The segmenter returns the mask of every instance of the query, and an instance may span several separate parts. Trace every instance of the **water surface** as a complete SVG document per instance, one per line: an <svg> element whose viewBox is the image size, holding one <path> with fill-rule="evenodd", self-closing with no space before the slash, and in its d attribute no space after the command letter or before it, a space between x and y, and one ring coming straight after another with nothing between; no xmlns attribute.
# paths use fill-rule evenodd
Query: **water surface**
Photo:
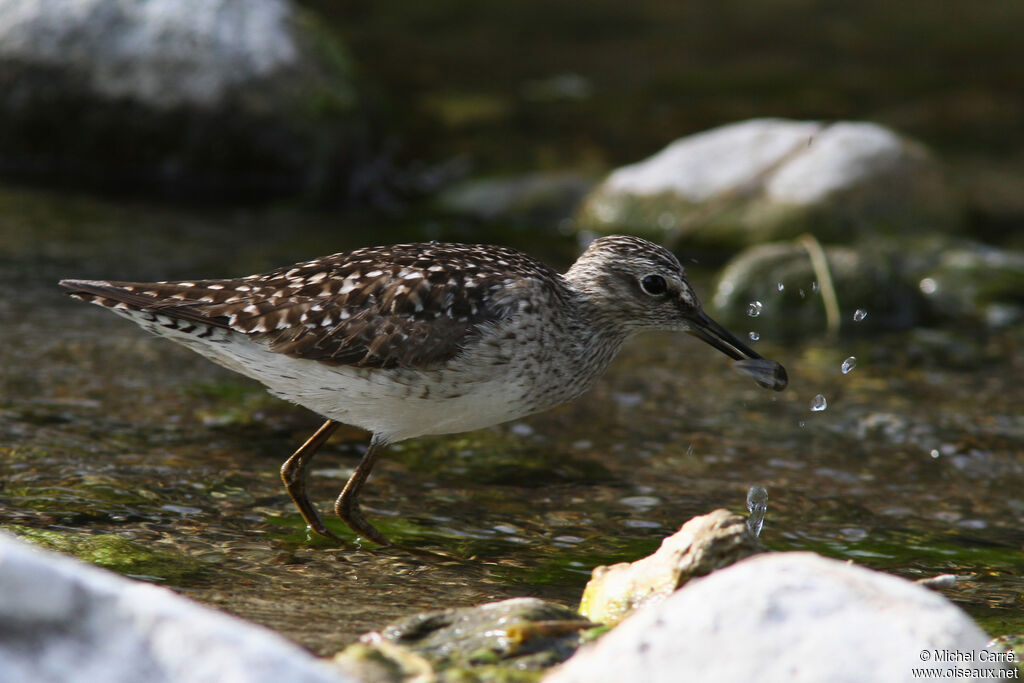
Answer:
<svg viewBox="0 0 1024 683"><path fill-rule="evenodd" d="M731 360L687 335L649 335L632 341L593 392L569 406L506 425L462 435L412 440L392 447L379 463L364 493L364 510L397 547L341 546L309 537L277 474L282 461L320 424L318 416L268 396L255 384L97 308L65 298L55 285L59 277L168 278L238 275L370 242L356 221L344 234L326 217L280 209L245 213L181 211L6 189L0 198L7 211L0 249L0 388L0 523L55 545L268 626L319 653L331 653L365 632L414 611L531 594L574 606L594 565L639 558L689 518L722 506L745 514L748 488L763 485L770 497L761 538L772 550L811 550L913 578L951 572L965 578L947 593L993 633L1024 632L1024 498L1023 330L928 330L831 340L823 336L785 345L763 335L754 348L787 366L791 386L783 393L768 392L729 368ZM312 466L311 497L326 512L361 453L367 434L344 428L322 450ZM569 238L538 243L532 250L563 266L576 248ZM710 272L695 272L697 288L708 300ZM414 234L427 228L408 223L387 234ZM334 519L330 526L346 539L352 534ZM817 395L827 398L826 409L812 410Z"/></svg>

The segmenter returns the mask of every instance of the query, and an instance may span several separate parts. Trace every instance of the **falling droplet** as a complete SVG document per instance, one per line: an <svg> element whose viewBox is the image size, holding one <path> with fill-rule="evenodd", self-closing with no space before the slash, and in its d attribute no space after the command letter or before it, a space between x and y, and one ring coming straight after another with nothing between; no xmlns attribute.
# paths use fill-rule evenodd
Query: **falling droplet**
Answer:
<svg viewBox="0 0 1024 683"><path fill-rule="evenodd" d="M817 281L813 281L812 284L812 292L817 293L819 290L819 285Z"/></svg>
<svg viewBox="0 0 1024 683"><path fill-rule="evenodd" d="M761 338L760 337L759 333L755 331L751 331L748 335L750 340L753 341L757 341Z"/></svg>
<svg viewBox="0 0 1024 683"><path fill-rule="evenodd" d="M755 300L751 302L748 306L747 314L751 317L756 317L760 315L763 309L763 303Z"/></svg>
<svg viewBox="0 0 1024 683"><path fill-rule="evenodd" d="M864 320L867 316L867 312L862 309L857 309L853 315L853 321L858 322Z"/></svg>
<svg viewBox="0 0 1024 683"><path fill-rule="evenodd" d="M780 281L777 285L777 289L779 292L783 292L785 288L785 285L781 282Z"/></svg>
<svg viewBox="0 0 1024 683"><path fill-rule="evenodd" d="M756 537L760 534L763 524L767 508L768 493L764 487L758 486L752 486L748 491L746 502L748 511L750 515L747 520L747 527L751 534Z"/></svg>
<svg viewBox="0 0 1024 683"><path fill-rule="evenodd" d="M844 360L841 366L841 370L843 374L847 374L851 371L856 367L856 359L853 355Z"/></svg>
<svg viewBox="0 0 1024 683"><path fill-rule="evenodd" d="M827 401L825 397L821 394L817 394L813 399L811 405L811 411L816 412L820 412L826 410L827 406Z"/></svg>
<svg viewBox="0 0 1024 683"><path fill-rule="evenodd" d="M797 290L801 299L802 299L806 297L805 291L801 288Z"/></svg>

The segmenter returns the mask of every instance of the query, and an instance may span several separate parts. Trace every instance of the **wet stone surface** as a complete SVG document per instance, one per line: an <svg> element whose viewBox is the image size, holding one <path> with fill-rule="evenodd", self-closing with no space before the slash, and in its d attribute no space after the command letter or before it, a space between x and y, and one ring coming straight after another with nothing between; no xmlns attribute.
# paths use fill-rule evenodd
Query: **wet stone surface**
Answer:
<svg viewBox="0 0 1024 683"><path fill-rule="evenodd" d="M332 654L365 633L417 612L531 595L574 608L593 567L642 558L688 518L722 506L744 515L748 487L762 485L770 496L761 541L771 550L811 550L915 579L949 572L961 578L947 594L993 634L1024 632L1023 483L1024 327L985 331L928 330L786 343L766 332L753 348L785 364L791 384L783 393L768 392L729 369L729 360L687 336L653 335L630 343L606 377L581 401L533 418L474 433L408 441L387 450L364 491L366 514L396 546L370 549L309 537L277 474L283 459L319 425L319 417L265 395L261 388L103 311L66 299L54 284L61 277L181 278L249 272L374 241L355 226L344 237L319 218L275 213L208 216L5 193L3 225L0 264L0 319L0 525L95 561L97 543L114 568L271 627L319 654ZM340 429L313 462L310 497L326 511L357 461L367 435ZM566 243L559 252L533 250L554 262L571 258L574 247ZM693 272L697 291L708 299L711 273ZM286 240L273 237L277 225L304 225ZM827 397L827 409L814 413L809 406L817 394ZM403 226L385 241L398 241L420 226ZM333 532L353 538L338 520L329 520ZM842 373L843 360L855 356L856 371ZM253 235L248 247L237 245L237 234ZM155 228L137 230L147 217Z"/></svg>

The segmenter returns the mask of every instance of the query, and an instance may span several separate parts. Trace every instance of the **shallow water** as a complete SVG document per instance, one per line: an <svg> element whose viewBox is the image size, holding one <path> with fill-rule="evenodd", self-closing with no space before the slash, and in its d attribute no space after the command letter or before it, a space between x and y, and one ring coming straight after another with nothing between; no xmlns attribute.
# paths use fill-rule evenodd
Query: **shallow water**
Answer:
<svg viewBox="0 0 1024 683"><path fill-rule="evenodd" d="M268 396L261 388L100 309L64 298L54 283L62 276L152 278L238 274L368 242L356 229L340 237L324 218L275 210L227 218L8 190L0 191L0 202L9 209L0 245L0 319L0 519L9 529L268 626L319 653L331 653L368 630L411 612L531 594L574 605L593 566L641 557L690 517L722 506L744 513L748 487L762 485L769 493L762 540L775 550L807 549L915 578L948 572L968 577L947 593L994 633L1024 631L1024 460L1023 328L992 333L921 330L905 334L776 345L765 335L754 348L787 366L791 386L777 394L730 370L730 360L687 335L650 335L632 341L596 389L574 404L532 418L469 434L414 440L393 446L377 467L363 497L367 513L397 547L341 547L307 534L277 475L281 461L319 425L319 417ZM326 511L357 459L367 435L341 429L314 461L311 496ZM544 248L549 258L571 259L571 242ZM23 233L12 227L11 215L35 216ZM285 243L275 226L306 225ZM709 293L707 274L697 274L699 292ZM818 394L827 398L827 410L811 408ZM330 519L332 530L351 539L341 523ZM844 373L844 360L853 355L857 368ZM153 219L157 227L141 232L137 226Z"/></svg>

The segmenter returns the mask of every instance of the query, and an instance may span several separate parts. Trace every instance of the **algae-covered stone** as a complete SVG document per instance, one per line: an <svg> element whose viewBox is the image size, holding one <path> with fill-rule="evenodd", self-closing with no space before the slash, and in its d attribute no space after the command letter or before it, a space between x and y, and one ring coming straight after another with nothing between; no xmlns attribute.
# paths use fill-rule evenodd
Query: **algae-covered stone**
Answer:
<svg viewBox="0 0 1024 683"><path fill-rule="evenodd" d="M516 681L535 680L539 671L565 660L576 650L581 640L580 631L595 626L570 609L534 598L518 598L467 608L450 609L415 615L363 636L360 643L347 648L335 657L335 664L349 675L368 676L371 681L403 680L407 676L426 675L436 676L438 680L499 680Z"/></svg>
<svg viewBox="0 0 1024 683"><path fill-rule="evenodd" d="M0 97L0 160L8 173L28 178L65 180L112 189L161 189L190 193L307 191L326 188L351 163L360 128L352 66L341 44L309 11L297 9L287 0L18 0L0 4L0 72L4 73Z"/></svg>
<svg viewBox="0 0 1024 683"><path fill-rule="evenodd" d="M919 287L935 316L947 319L975 318L997 328L1024 319L1024 252L1002 249L977 243L961 242L942 250L933 266L914 274Z"/></svg>
<svg viewBox="0 0 1024 683"><path fill-rule="evenodd" d="M758 119L728 125L678 140L648 159L616 170L583 201L578 226L601 233L625 232L643 234L671 244L726 250L791 237L808 230L823 240L843 242L866 233L894 234L956 227L961 219L960 202L947 181L943 171L922 146L880 126L863 122L824 123L773 119Z"/></svg>
<svg viewBox="0 0 1024 683"><path fill-rule="evenodd" d="M904 329L920 321L926 309L920 294L910 282L905 271L905 255L893 245L882 247L827 246L822 249L828 273L817 273L808 243L795 241L764 244L748 248L731 260L719 275L711 302L718 316L734 325L745 324L759 333L795 334L825 330L828 323L828 300L833 292L840 326L865 331L871 329ZM855 321L854 314L859 310L867 314ZM824 287L825 277L831 280L832 288Z"/></svg>
<svg viewBox="0 0 1024 683"><path fill-rule="evenodd" d="M764 550L759 541L749 530L745 518L720 508L706 515L691 519L674 534L664 540L658 550L652 555L635 562L597 567L586 587L581 602L580 613L593 621L605 624L615 624L640 607L660 601L695 577L702 576Z"/></svg>
<svg viewBox="0 0 1024 683"><path fill-rule="evenodd" d="M1024 319L1024 253L943 236L878 239L848 246L820 245L811 239L757 245L741 252L729 262L719 275L711 302L718 316L734 325L747 324L756 332L791 335L825 330L829 322L828 307L832 304L840 328L850 331L894 330L937 321L972 321L998 326ZM820 263L815 263L814 251L820 251Z"/></svg>

